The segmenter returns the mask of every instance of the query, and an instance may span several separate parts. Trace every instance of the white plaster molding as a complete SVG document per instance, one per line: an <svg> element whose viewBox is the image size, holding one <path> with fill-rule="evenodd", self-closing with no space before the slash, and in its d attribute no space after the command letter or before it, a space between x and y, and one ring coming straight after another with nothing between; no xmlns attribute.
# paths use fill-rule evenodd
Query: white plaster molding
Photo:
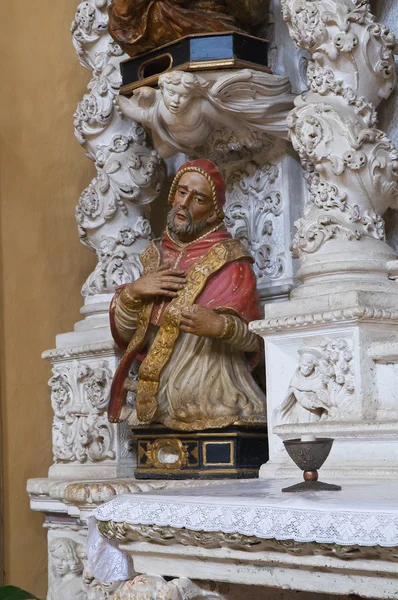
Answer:
<svg viewBox="0 0 398 600"><path fill-rule="evenodd" d="M281 405L275 409L274 423L278 424L314 422L328 420L352 420L361 416L355 401L355 364L352 344L352 340L344 338L332 338L325 337L317 340L312 344L303 344L298 350L298 366L291 379L285 396Z"/></svg>
<svg viewBox="0 0 398 600"><path fill-rule="evenodd" d="M115 438L114 428L108 421L105 413L109 400L110 387L113 374L106 360L93 367L79 361L75 361L71 364L60 366L54 366L49 384L51 388L51 402L54 413L53 432L53 442L54 462L59 463L76 461L82 463L89 461L97 462L116 458L116 452L114 448Z"/></svg>
<svg viewBox="0 0 398 600"><path fill-rule="evenodd" d="M145 206L150 204L160 193L165 174L164 166L156 152L148 147L145 134L141 126L132 124L128 135L123 135L107 130L108 144L99 146L95 156L95 165L97 169L97 176L82 193L76 211L76 216L81 242L97 253L98 264L83 286L82 293L85 296L112 292L117 286L134 280L139 277L142 269L138 256L152 237L150 222L145 217Z"/></svg>
<svg viewBox="0 0 398 600"><path fill-rule="evenodd" d="M398 575L397 564L390 559L383 560L364 557L354 561L333 556L291 554L279 551L258 551L253 547L251 551L228 548L208 548L177 544L169 546L144 542L134 542L123 545L124 551L134 556L134 566L140 572L158 572L160 564L163 576L174 577L187 577L215 582L225 582L229 584L230 593L224 592L227 597L236 600L248 597L262 600L269 587L270 598L283 598L300 597L300 591L330 594L330 590L341 595L354 593L366 598L376 597L381 599L396 600L396 588ZM240 584L235 595L234 584ZM356 556L356 550L352 548L352 557Z"/></svg>
<svg viewBox="0 0 398 600"><path fill-rule="evenodd" d="M113 356L117 349L116 345L112 340L107 342L101 342L71 347L62 347L46 351L42 353L42 358L48 360L53 364L68 359L72 360L77 357L82 358L86 357L105 356Z"/></svg>

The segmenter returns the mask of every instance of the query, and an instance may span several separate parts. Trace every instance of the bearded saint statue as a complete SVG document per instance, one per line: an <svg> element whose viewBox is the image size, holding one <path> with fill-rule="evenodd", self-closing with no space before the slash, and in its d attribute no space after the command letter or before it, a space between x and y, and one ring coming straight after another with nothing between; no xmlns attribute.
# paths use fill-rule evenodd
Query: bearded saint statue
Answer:
<svg viewBox="0 0 398 600"><path fill-rule="evenodd" d="M109 32L127 54L132 57L145 53L186 36L202 34L237 31L242 31L236 23L235 16L242 24L253 25L258 24L264 17L264 7L263 0L112 0L109 9Z"/></svg>
<svg viewBox="0 0 398 600"><path fill-rule="evenodd" d="M248 330L248 323L260 317L256 279L251 266L253 260L241 243L229 234L224 225L225 184L217 167L210 160L200 159L184 164L178 171L170 189L169 200L172 206L167 218L167 229L161 239L153 241L140 257L144 269L142 276L133 283L118 288L111 305L110 315L112 333L117 344L125 351L114 377L108 414L112 423L120 420L127 393L137 383L128 377L135 358L140 362L136 392L136 422L129 420L130 424L160 423L169 428L190 431L238 425L265 424L265 396L253 379L251 369L257 362L260 338Z"/></svg>

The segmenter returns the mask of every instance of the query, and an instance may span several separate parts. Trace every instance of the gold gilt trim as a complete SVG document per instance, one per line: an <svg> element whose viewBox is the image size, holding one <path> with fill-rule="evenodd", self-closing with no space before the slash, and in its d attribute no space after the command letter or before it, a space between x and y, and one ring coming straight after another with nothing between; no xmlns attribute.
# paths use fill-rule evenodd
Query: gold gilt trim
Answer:
<svg viewBox="0 0 398 600"><path fill-rule="evenodd" d="M234 447L235 445L233 441L203 441L203 448L204 449L203 456L203 465L208 467L219 466L223 466L225 467L234 465ZM216 463L207 461L207 447L209 444L212 445L229 444L229 448L230 452L229 462Z"/></svg>
<svg viewBox="0 0 398 600"><path fill-rule="evenodd" d="M207 469L194 469L172 470L167 472L169 476L174 475L179 476L183 475L186 476L195 475L201 479L213 479L215 475L222 475L232 479L231 476L235 475L245 476L249 476L253 474L258 475L259 471L259 468L236 468L214 469L209 468ZM134 473L136 475L164 475L164 470L162 471L158 469L141 466L135 468Z"/></svg>
<svg viewBox="0 0 398 600"><path fill-rule="evenodd" d="M125 85L121 87L119 93L122 95L129 96L137 89L143 86L153 86L158 84L159 77L174 70L187 71L200 71L218 69L233 68L238 69L248 68L267 73L272 73L272 69L267 66L240 59L219 59L215 60L186 62L166 70L143 79L138 79L131 83Z"/></svg>
<svg viewBox="0 0 398 600"><path fill-rule="evenodd" d="M138 311L137 320L137 327L135 333L130 342L126 350L126 353L135 352L144 342L151 316L154 303L154 299L149 302L144 302L143 307ZM144 268L144 274L155 269L160 265L160 254L158 249L152 241L151 243L143 252L140 256L140 260ZM115 377L118 375L116 370ZM114 422L118 422L117 418Z"/></svg>
<svg viewBox="0 0 398 600"><path fill-rule="evenodd" d="M154 467L163 471L178 470L188 465L188 450L186 445L178 439L175 438L166 440L158 439L153 442L149 442L147 445L147 449L146 454L148 461L150 467ZM172 463L166 463L161 461L159 457L161 450L167 447L178 453L178 459Z"/></svg>
<svg viewBox="0 0 398 600"><path fill-rule="evenodd" d="M182 440L197 440L210 437L221 438L253 438L262 439L266 437L266 433L244 433L240 432L232 433L209 433L205 430L204 432L186 433L181 434ZM164 434L160 432L156 433L157 428L155 424L152 424L153 428L153 436L150 438L151 434L141 434L137 433L138 429L138 425L130 425L129 428L133 433L135 439L150 442L155 435L161 435L162 439L173 438L177 437L175 433L169 434Z"/></svg>
<svg viewBox="0 0 398 600"><path fill-rule="evenodd" d="M137 415L140 422L151 422L155 417L158 406L156 396L161 372L170 359L174 346L179 334L181 313L184 309L192 305L205 286L208 278L222 268L225 264L248 256L247 252L239 241L233 239L220 242L211 247L208 253L189 269L186 276L187 280L186 285L170 303L165 310L160 328L150 349L139 370L139 386L136 398Z"/></svg>

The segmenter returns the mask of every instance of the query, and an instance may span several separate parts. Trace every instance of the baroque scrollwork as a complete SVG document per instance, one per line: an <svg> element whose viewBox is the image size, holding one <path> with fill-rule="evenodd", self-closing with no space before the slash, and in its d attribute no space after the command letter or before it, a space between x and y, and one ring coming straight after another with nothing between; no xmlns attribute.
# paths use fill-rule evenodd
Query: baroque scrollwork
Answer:
<svg viewBox="0 0 398 600"><path fill-rule="evenodd" d="M368 3L357 0L282 0L283 16L288 25L290 35L300 48L308 50L312 55L307 72L309 90L303 96L296 98L295 107L288 117L291 141L308 174L310 197L302 218L297 223L298 231L293 241L293 252L296 257L317 252L324 243L336 239L337 245L342 236L353 241L372 237L384 243L385 239L382 217L387 208L396 206L398 194L398 153L386 135L375 127L377 120L376 108L381 100L388 97L396 84L396 76L393 56L397 49L396 40L388 28L375 22Z"/></svg>
<svg viewBox="0 0 398 600"><path fill-rule="evenodd" d="M106 361L94 367L74 360L71 364L54 367L52 376L49 382L51 389L51 401L54 412L53 433L53 449L55 462L72 462L101 461L107 458L111 459L115 457L114 444L114 433L112 427L108 422L105 414L109 399L110 387L113 374Z"/></svg>
<svg viewBox="0 0 398 600"><path fill-rule="evenodd" d="M233 172L227 182L227 188L228 202L225 210L226 218L226 224L230 232L243 243L253 256L255 260L254 268L259 279L277 279L283 275L285 268L283 248L279 248L278 240L281 236L280 232L282 227L282 197L280 192L273 189L279 175L279 170L277 166L267 162L261 165L251 160L245 168Z"/></svg>
<svg viewBox="0 0 398 600"><path fill-rule="evenodd" d="M143 241L149 241L152 235L149 221L139 213L159 195L165 174L164 166L156 152L145 146L146 136L141 126L133 123L129 135L114 134L107 146L100 147L96 154L97 176L82 193L75 211L81 242L97 252L98 264L84 285L82 292L84 296L112 291L116 286L132 281L139 276L141 269L138 257Z"/></svg>
<svg viewBox="0 0 398 600"><path fill-rule="evenodd" d="M208 138L205 145L204 154L214 161L219 166L228 164L232 162L247 160L253 160L256 155L261 154L266 154L271 148L275 146L276 140L274 136L262 131L245 131L238 134L230 130L225 129L216 129Z"/></svg>
<svg viewBox="0 0 398 600"><path fill-rule="evenodd" d="M84 144L93 137L97 136L105 130L111 123L114 116L120 116L114 101L114 97L118 94L121 82L120 75L116 66L107 62L106 56L101 55L96 58L95 69L93 73L93 77L88 85L89 93L85 94L82 99L78 104L74 117L75 134L80 144Z"/></svg>
<svg viewBox="0 0 398 600"><path fill-rule="evenodd" d="M95 162L97 176L82 193L76 211L76 216L80 238L83 244L96 252L98 260L97 266L84 285L82 292L84 296L113 292L117 285L135 280L142 270L137 257L151 238L150 224L146 217L146 207L158 196L164 175L164 168L141 126L124 117L115 101L120 89L121 81L119 64L124 55L123 50L108 34L108 0L87 0L79 4L71 29L73 42L81 64L92 72L92 78L88 85L88 91L78 105L74 117L75 134L79 142L85 149L87 156Z"/></svg>
<svg viewBox="0 0 398 600"><path fill-rule="evenodd" d="M95 56L102 50L108 57L121 57L123 52L119 45L114 42L110 37L108 33L108 15L107 10L108 4L108 0L85 0L78 5L74 19L71 25L72 40L80 62L83 67L92 70L95 68Z"/></svg>

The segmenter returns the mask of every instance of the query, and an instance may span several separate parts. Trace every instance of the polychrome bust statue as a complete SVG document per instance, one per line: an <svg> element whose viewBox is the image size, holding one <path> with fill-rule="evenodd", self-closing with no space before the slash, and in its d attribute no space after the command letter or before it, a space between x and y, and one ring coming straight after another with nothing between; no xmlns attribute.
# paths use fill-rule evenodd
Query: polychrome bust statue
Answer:
<svg viewBox="0 0 398 600"><path fill-rule="evenodd" d="M167 228L162 238L151 243L141 256L143 274L136 282L118 288L111 306L111 324L114 340L125 351L114 377L108 414L111 421L115 422L124 418L127 391L136 388L136 411L129 418L129 423L136 419L135 424L161 423L167 428L189 431L226 427L230 425L257 425L265 422L265 396L253 379L251 369L256 363L259 350L259 338L248 329L248 322L259 318L259 298L256 288L256 280L251 266L252 258L238 240L232 238L224 226L225 185L221 174L213 163L204 158L183 165L177 173L169 193L170 209L167 219ZM128 378L134 359L140 362L138 386Z"/></svg>

